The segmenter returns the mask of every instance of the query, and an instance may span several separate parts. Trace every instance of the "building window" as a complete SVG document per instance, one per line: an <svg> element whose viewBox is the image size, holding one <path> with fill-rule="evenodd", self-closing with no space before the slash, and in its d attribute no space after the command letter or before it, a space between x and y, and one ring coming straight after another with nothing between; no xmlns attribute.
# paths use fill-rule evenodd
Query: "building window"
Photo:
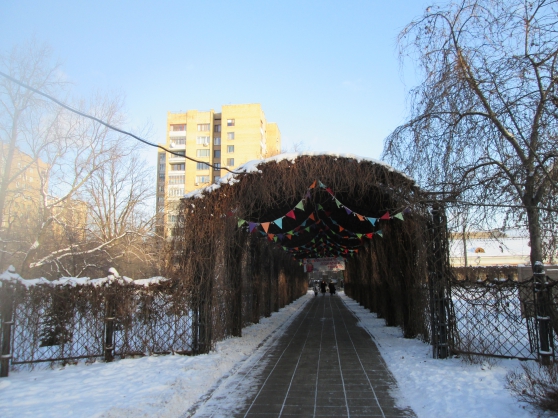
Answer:
<svg viewBox="0 0 558 418"><path fill-rule="evenodd" d="M234 153L234 145L228 145L227 148L227 153Z"/></svg>
<svg viewBox="0 0 558 418"><path fill-rule="evenodd" d="M219 137L214 137L214 145L218 146L221 145L221 138Z"/></svg>
<svg viewBox="0 0 558 418"><path fill-rule="evenodd" d="M227 126L235 126L235 119L227 119Z"/></svg>
<svg viewBox="0 0 558 418"><path fill-rule="evenodd" d="M164 198L162 197L158 197L158 203L164 203Z"/></svg>
<svg viewBox="0 0 558 418"><path fill-rule="evenodd" d="M184 188L170 188L168 194L169 197L183 196L184 194Z"/></svg>
<svg viewBox="0 0 558 418"><path fill-rule="evenodd" d="M221 150L214 150L214 158L221 158Z"/></svg>
<svg viewBox="0 0 558 418"><path fill-rule="evenodd" d="M171 158L182 157L186 156L185 155L185 151L173 151L171 155Z"/></svg>
<svg viewBox="0 0 558 418"><path fill-rule="evenodd" d="M210 176L196 176L196 183L209 183Z"/></svg>
<svg viewBox="0 0 558 418"><path fill-rule="evenodd" d="M219 171L221 168L221 163L214 163L214 171Z"/></svg>
<svg viewBox="0 0 558 418"><path fill-rule="evenodd" d="M217 183L219 181L221 177L219 176L214 176L214 182Z"/></svg>
<svg viewBox="0 0 558 418"><path fill-rule="evenodd" d="M171 142L171 145L174 146L178 146L185 145L186 138L184 137L185 138L180 137L182 138L173 138Z"/></svg>
<svg viewBox="0 0 558 418"><path fill-rule="evenodd" d="M209 131L210 129L210 124L208 123L206 124L198 124L197 126L197 130L200 131Z"/></svg>
<svg viewBox="0 0 558 418"><path fill-rule="evenodd" d="M165 174L164 172L160 172L159 174L159 178L161 179L165 179Z"/></svg>
<svg viewBox="0 0 558 418"><path fill-rule="evenodd" d="M210 141L210 137L208 136L197 136L196 140L196 144L201 145L209 145Z"/></svg>
<svg viewBox="0 0 558 418"><path fill-rule="evenodd" d="M209 170L209 165L206 163L197 163L196 169L199 170Z"/></svg>
<svg viewBox="0 0 558 418"><path fill-rule="evenodd" d="M227 139L232 140L236 139L235 138L235 133L233 132L228 132L227 135Z"/></svg>
<svg viewBox="0 0 558 418"><path fill-rule="evenodd" d="M180 163L182 164L171 164L171 171L184 171L185 169L185 163Z"/></svg>
<svg viewBox="0 0 558 418"><path fill-rule="evenodd" d="M177 185L184 184L185 180L185 176L184 175L180 175L176 176L169 176L169 185Z"/></svg>
<svg viewBox="0 0 558 418"><path fill-rule="evenodd" d="M169 215L169 221L172 223L176 223L177 221L177 217L178 219L177 215Z"/></svg>
<svg viewBox="0 0 558 418"><path fill-rule="evenodd" d="M160 162L164 163L165 161L165 155L160 155L160 159L159 157Z"/></svg>
<svg viewBox="0 0 558 418"><path fill-rule="evenodd" d="M227 161L227 166L234 166L234 158L228 158Z"/></svg>
<svg viewBox="0 0 558 418"><path fill-rule="evenodd" d="M175 132L178 131L186 131L186 124L171 124L170 126L170 130Z"/></svg>
<svg viewBox="0 0 558 418"><path fill-rule="evenodd" d="M215 124L214 127L214 132L219 133L221 132L221 125L219 124Z"/></svg>
<svg viewBox="0 0 558 418"><path fill-rule="evenodd" d="M210 150L208 149L199 149L195 151L197 152L196 153L197 157L209 157L210 155Z"/></svg>
<svg viewBox="0 0 558 418"><path fill-rule="evenodd" d="M164 164L160 164L159 167L159 171L163 171L165 170L165 166Z"/></svg>

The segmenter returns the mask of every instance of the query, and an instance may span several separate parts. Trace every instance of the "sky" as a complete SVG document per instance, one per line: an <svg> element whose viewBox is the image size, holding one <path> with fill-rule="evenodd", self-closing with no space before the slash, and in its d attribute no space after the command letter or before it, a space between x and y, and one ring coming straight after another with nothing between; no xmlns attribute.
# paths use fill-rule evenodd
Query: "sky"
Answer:
<svg viewBox="0 0 558 418"><path fill-rule="evenodd" d="M425 0L313 1L147 1L3 0L0 6L0 50L4 52L32 38L50 45L67 79L73 83L73 94L78 97L90 97L98 91L124 95L127 125L120 128L144 132L150 142L164 143L167 111L220 109L223 104L261 103L268 121L278 123L282 136L282 149L289 151L298 143L298 150L349 153L375 158L380 158L385 137L406 119L407 111L407 93L417 80L413 61L401 68L397 50L397 35L405 25L422 14L430 2ZM155 166L156 152L153 148L146 156Z"/></svg>

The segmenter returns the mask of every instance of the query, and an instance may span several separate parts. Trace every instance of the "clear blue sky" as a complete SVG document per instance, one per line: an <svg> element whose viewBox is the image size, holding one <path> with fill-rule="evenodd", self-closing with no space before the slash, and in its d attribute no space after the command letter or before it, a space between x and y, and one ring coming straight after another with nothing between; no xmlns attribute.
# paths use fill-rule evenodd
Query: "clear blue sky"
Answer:
<svg viewBox="0 0 558 418"><path fill-rule="evenodd" d="M132 129L150 124L152 128L148 140L164 143L166 112L191 109L218 111L222 104L261 103L268 121L277 122L282 133L283 149L289 149L293 143L303 142L307 150L349 153L378 158L386 136L404 121L407 113L406 93L414 82L413 62L408 62L402 75L396 49L396 35L410 21L421 14L431 2L422 0L360 1L194 1L160 1L2 0L0 7L0 49L5 51L33 36L51 46L69 80L74 83L76 94L87 97L97 90L124 93L129 123L125 128ZM155 164L155 151L151 151L150 159Z"/></svg>

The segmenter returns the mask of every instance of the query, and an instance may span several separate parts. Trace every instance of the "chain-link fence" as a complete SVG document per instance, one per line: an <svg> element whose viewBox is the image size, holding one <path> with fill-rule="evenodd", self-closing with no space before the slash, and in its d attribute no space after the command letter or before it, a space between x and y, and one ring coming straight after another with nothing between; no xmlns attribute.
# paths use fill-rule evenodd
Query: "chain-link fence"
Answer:
<svg viewBox="0 0 558 418"><path fill-rule="evenodd" d="M543 281L535 278L525 281L516 281L508 279L495 279L480 281L454 281L451 286L451 296L454 315L454 334L452 351L457 353L526 359L539 359L541 355L554 356L554 348L557 342L558 320L558 283L543 275Z"/></svg>

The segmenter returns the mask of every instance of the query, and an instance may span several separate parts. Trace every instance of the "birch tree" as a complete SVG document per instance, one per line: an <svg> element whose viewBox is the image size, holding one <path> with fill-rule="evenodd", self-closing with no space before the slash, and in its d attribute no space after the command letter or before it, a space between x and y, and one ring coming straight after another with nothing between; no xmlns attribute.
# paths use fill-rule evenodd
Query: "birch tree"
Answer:
<svg viewBox="0 0 558 418"><path fill-rule="evenodd" d="M424 188L442 194L447 200L455 202L464 201L492 211L491 217L527 227L530 239L532 263L555 256L558 183L558 118L557 64L558 52L558 5L556 1L542 0L465 0L427 9L423 16L410 23L398 36L402 60L410 59L416 62L421 70L422 82L410 92L410 119L386 139L383 157L414 176Z"/></svg>

